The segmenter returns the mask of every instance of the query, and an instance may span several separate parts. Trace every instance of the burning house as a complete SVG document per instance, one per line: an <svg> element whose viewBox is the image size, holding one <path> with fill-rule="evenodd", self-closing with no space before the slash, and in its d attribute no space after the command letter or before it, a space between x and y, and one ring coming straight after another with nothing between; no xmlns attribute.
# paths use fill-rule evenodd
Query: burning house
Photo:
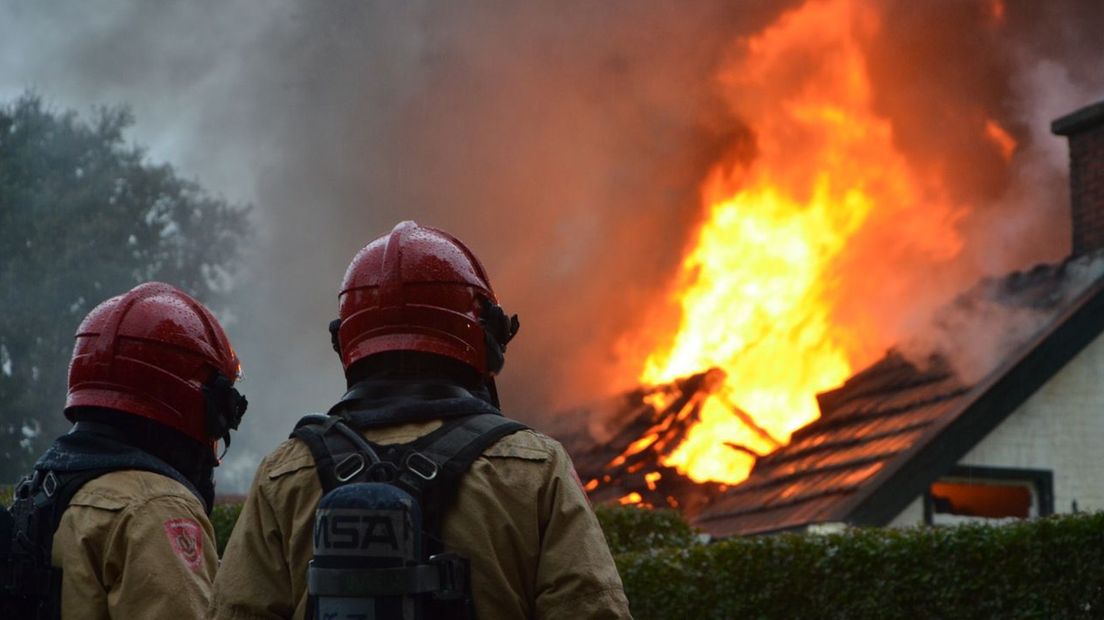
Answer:
<svg viewBox="0 0 1104 620"><path fill-rule="evenodd" d="M1059 265L1046 265L985 284L972 296L984 295L1008 308L1031 308L1048 316L1037 333L1004 335L1010 341L1002 358L980 376L968 377L937 356L921 366L894 352L848 380L841 388L818 395L821 418L795 433L791 443L758 460L748 480L715 501L698 515L698 525L720 536L805 528L813 524L900 525L955 522L964 518L1020 518L1104 507L1104 488L1097 477L1099 444L1104 437L1104 393L1100 382L1104 365L1104 288L1099 262L1104 243L1104 102L1054 121L1052 131L1070 139L1074 255Z"/></svg>
<svg viewBox="0 0 1104 620"><path fill-rule="evenodd" d="M601 438L597 443L571 434L564 439L594 500L681 508L702 530L719 537L840 525L901 525L953 523L965 520L1020 518L1104 508L1104 485L1099 483L1100 445L1104 438L1104 337L1104 105L1102 101L1053 122L1052 132L1068 138L1071 164L1072 255L1062 262L983 281L943 311L954 324L943 347L920 357L903 347L892 348L882 358L816 397L817 413L791 432L759 422L736 404L727 371L716 369L637 391L578 415L597 416L602 425L588 436ZM676 457L703 428L712 444L705 465L737 472L729 480ZM741 441L732 441L702 420L710 417L740 426ZM967 361L972 347L987 349L989 358ZM955 323L955 315L973 318Z"/></svg>

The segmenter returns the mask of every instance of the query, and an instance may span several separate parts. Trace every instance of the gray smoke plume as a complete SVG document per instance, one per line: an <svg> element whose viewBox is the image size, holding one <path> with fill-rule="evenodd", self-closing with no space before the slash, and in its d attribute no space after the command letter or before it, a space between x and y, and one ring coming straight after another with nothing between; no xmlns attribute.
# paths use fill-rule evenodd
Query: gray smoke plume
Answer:
<svg viewBox="0 0 1104 620"><path fill-rule="evenodd" d="M499 384L508 413L539 426L541 414L631 386L643 359L632 353L663 335L648 326L671 319L667 290L701 215L698 186L711 165L724 158L746 159L754 155L755 119L735 118L717 87L716 72L740 39L760 30L798 2L477 2L261 1L158 3L96 1L35 3L0 0L0 96L9 100L30 87L61 108L130 103L138 120L132 139L228 199L253 203L258 236L236 281L235 302L221 314L244 361L250 412L221 474L226 488L243 489L258 458L284 436L298 415L328 407L343 390L343 380L326 332L344 267L359 248L406 218L442 228L465 240L485 263L505 308L520 315L523 326ZM930 308L981 275L1063 256L1068 246L1063 150L1045 131L1045 122L1104 94L1100 65L1102 18L1090 2L1008 3L1004 28L986 26L988 2L901 2L875 2L886 25L868 45L880 112L890 119L901 147L918 166L941 167L953 177L954 196L977 206L962 226L967 240L962 260L947 268ZM991 115L1023 145L1010 164L975 137L978 115ZM901 275L906 284L931 274Z"/></svg>
<svg viewBox="0 0 1104 620"><path fill-rule="evenodd" d="M983 279L932 314L930 325L900 342L898 351L919 368L924 368L934 359L949 362L957 377L965 385L974 385L986 377L1000 365L1007 362L1030 340L1055 321L1057 315L1068 307L1104 274L1104 255L1097 253L1057 263L1038 265L1029 270L1014 272L1003 277Z"/></svg>

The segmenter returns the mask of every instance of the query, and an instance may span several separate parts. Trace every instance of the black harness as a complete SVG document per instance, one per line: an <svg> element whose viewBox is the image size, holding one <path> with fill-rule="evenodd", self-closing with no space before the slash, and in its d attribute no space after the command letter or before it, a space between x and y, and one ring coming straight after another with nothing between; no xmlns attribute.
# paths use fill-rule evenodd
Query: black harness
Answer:
<svg viewBox="0 0 1104 620"><path fill-rule="evenodd" d="M76 493L88 482L105 474L122 470L142 470L160 474L178 481L200 497L193 484L168 464L147 453L122 442L110 427L90 422L78 422L70 433L59 438L35 465L33 473L22 480L16 487L11 508L0 512L0 617L51 620L60 618L61 569L53 566L51 560L53 537L65 511Z"/></svg>
<svg viewBox="0 0 1104 620"><path fill-rule="evenodd" d="M382 445L366 440L339 415L309 415L300 420L291 436L304 442L312 454L324 495L337 487L356 482L381 482L391 484L410 494L420 505L423 517L424 554L419 563L399 569L380 569L358 580L362 596L382 592L426 595L428 617L457 618L472 617L468 559L444 552L441 531L442 519L452 505L461 480L476 459L490 446L503 437L529 427L495 412L447 417L441 427L407 444ZM336 596L350 596L343 576L316 570L308 576L315 591L327 591Z"/></svg>

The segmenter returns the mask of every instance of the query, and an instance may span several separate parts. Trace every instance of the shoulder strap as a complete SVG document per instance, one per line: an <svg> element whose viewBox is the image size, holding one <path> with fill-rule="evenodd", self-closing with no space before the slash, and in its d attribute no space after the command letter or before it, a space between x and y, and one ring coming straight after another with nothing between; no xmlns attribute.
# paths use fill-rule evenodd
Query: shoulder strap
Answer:
<svg viewBox="0 0 1104 620"><path fill-rule="evenodd" d="M35 548L49 554L52 544L52 539L63 515L73 497L87 482L115 470L109 469L98 469L58 474L54 472L36 470L32 476L26 478L17 486L11 511L15 522L15 533L16 543L26 548Z"/></svg>
<svg viewBox="0 0 1104 620"><path fill-rule="evenodd" d="M371 480L393 482L419 499L427 520L426 531L436 536L439 524L427 521L444 513L451 503L460 480L481 453L505 435L529 428L522 423L494 414L478 414L447 420L441 427L409 444L398 446L378 446L364 439L338 416L314 414L300 419L290 437L303 441L312 454L324 494L346 483ZM392 473L388 475L378 475L377 464L387 467ZM380 459L381 452L389 458Z"/></svg>
<svg viewBox="0 0 1104 620"><path fill-rule="evenodd" d="M310 451L315 462L317 474L323 490L323 495L338 486L336 479L333 473L333 456L324 438L327 428L328 417L321 414L311 414L301 419L296 425L289 437L302 441Z"/></svg>
<svg viewBox="0 0 1104 620"><path fill-rule="evenodd" d="M505 436L529 428L521 423L495 414L478 414L447 421L438 429L411 443L402 458L396 483L419 499L423 509L424 529L432 536L439 538L441 519L451 505L461 480L473 463L486 449Z"/></svg>
<svg viewBox="0 0 1104 620"><path fill-rule="evenodd" d="M370 466L381 461L374 446L346 424L339 416L329 416L321 414L311 414L301 419L289 437L302 441L311 453L316 465L316 469L324 494L341 485L361 480L367 473Z"/></svg>
<svg viewBox="0 0 1104 620"><path fill-rule="evenodd" d="M10 511L4 511L5 520L10 528L5 560L0 568L0 611L5 611L4 617L21 617L43 619L56 619L60 612L61 570L53 566L51 557L53 538L62 516L75 494L89 481L112 470L99 469L59 474L37 470L17 486Z"/></svg>
<svg viewBox="0 0 1104 620"><path fill-rule="evenodd" d="M451 575L451 579L425 582L407 579L414 574L403 568L395 574L377 571L361 574L358 583L372 583L382 579L394 582L401 577L415 591L434 592L433 597L423 601L427 617L474 618L470 592L470 569L467 559L445 553L440 533L442 519L452 503L460 481L475 460L489 447L504 436L529 427L497 414L476 414L446 420L440 428L408 444L379 446L367 441L344 422L340 416L307 416L298 423L290 436L304 442L312 453L324 494L343 484L368 480L391 483L410 493L422 508L424 540L423 562L409 570L426 572L429 576ZM310 580L324 577L315 566L308 573ZM314 583L315 590L327 584ZM343 591L334 594L350 595Z"/></svg>
<svg viewBox="0 0 1104 620"><path fill-rule="evenodd" d="M58 483L52 501L50 527L48 531L51 545L46 548L52 547L52 537L60 523L62 517L76 493L87 483L107 473L111 473L115 469L99 469L61 474L56 476ZM45 487L53 472L47 473L42 486ZM36 497L36 504L40 501ZM43 487L42 493L46 492Z"/></svg>
<svg viewBox="0 0 1104 620"><path fill-rule="evenodd" d="M410 449L427 458L437 466L438 476L448 482L458 481L476 459L488 448L503 437L518 431L529 429L526 425L499 415L487 414L479 414L447 421L441 427L411 443Z"/></svg>

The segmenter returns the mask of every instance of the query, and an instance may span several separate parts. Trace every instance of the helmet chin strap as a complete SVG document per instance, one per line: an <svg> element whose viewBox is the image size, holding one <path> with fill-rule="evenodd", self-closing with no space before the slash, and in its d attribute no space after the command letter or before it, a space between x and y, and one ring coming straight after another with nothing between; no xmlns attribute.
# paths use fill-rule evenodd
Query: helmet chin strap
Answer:
<svg viewBox="0 0 1104 620"><path fill-rule="evenodd" d="M206 419L207 433L209 437L223 439L223 453L217 458L221 461L231 442L230 430L237 430L248 406L248 400L234 386L233 381L221 373L217 371L212 378L202 387L206 405Z"/></svg>
<svg viewBox="0 0 1104 620"><path fill-rule="evenodd" d="M492 376L501 371L504 365L506 348L509 341L513 339L521 326L517 315L507 315L499 305L485 298L481 298L482 311L479 321L483 328L486 348L486 359L487 373Z"/></svg>
<svg viewBox="0 0 1104 620"><path fill-rule="evenodd" d="M328 328L331 336L331 345L334 351L338 354L339 358L341 357L341 350L339 336L339 331L342 320L338 318L329 322Z"/></svg>

